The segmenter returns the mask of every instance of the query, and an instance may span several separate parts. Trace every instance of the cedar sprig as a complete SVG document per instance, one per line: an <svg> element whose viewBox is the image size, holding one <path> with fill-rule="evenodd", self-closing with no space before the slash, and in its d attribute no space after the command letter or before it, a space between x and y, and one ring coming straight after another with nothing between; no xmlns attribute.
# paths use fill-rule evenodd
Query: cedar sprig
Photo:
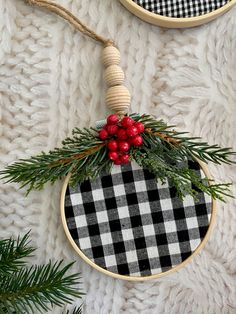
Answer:
<svg viewBox="0 0 236 314"><path fill-rule="evenodd" d="M168 178L170 186L172 185L176 191L176 195L180 198L182 198L188 194L192 196L196 201L198 198L198 192L202 191L207 194L212 196L213 199L218 199L224 202L225 200L225 196L232 197L229 187L232 185L230 183L220 184L215 184L210 180L206 177L202 178L194 170L189 168L187 164L191 162L190 160L180 161L174 162L172 158L166 159L162 159L159 154L159 151L155 149L151 150L143 148L143 151L135 150L132 151L132 159L136 161L140 166L147 169L151 172L164 184Z"/></svg>
<svg viewBox="0 0 236 314"><path fill-rule="evenodd" d="M236 152L233 152L231 148L221 148L218 144L210 145L206 142L202 142L200 137L194 137L186 136L187 132L178 132L174 130L174 126L168 126L165 122L161 120L157 120L149 115L142 115L134 114L130 116L137 121L144 123L146 130L146 135L155 142L152 143L161 141L167 143L170 149L174 150L177 154L179 158L183 160L187 157L194 159L198 159L206 163L210 161L214 163L219 164L224 163L229 164L236 163L231 158Z"/></svg>
<svg viewBox="0 0 236 314"><path fill-rule="evenodd" d="M199 190L200 190L212 195L213 198L217 198L223 200L223 196L230 196L229 191L230 184L210 185L208 181L202 181L196 177L195 173L182 164L188 160L195 160L196 158L206 163L210 161L218 164L222 163L231 164L235 162L230 157L236 154L229 148L222 148L217 145L210 145L205 142L200 142L198 137L188 137L185 132L178 132L173 129L173 126L169 126L161 120L157 120L149 115L130 114L131 118L144 124L146 130L142 135L143 141L143 145L137 148L131 148L130 153L131 158L139 164L153 173L163 181L170 179L176 188L179 197L189 194L195 197ZM98 129L90 128L81 129L75 128L71 137L64 140L61 148L57 148L47 153L43 152L37 156L26 159L22 159L0 171L0 176L8 182L13 182L20 183L21 187L28 186L28 192L34 189L42 189L45 183L49 182L53 183L57 180L71 173L70 184L75 185L89 179L94 179L99 176L102 172L110 172L113 163L108 159L106 141L101 141L98 137Z"/></svg>

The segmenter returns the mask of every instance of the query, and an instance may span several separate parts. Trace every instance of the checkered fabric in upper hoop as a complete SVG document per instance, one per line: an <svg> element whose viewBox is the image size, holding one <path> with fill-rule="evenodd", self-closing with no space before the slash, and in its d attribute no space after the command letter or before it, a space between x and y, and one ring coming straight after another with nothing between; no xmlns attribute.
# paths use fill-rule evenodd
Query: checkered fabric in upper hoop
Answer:
<svg viewBox="0 0 236 314"><path fill-rule="evenodd" d="M137 4L143 8L149 11L163 16L179 18L197 17L211 12L215 10L220 8L232 0L132 0Z"/></svg>
<svg viewBox="0 0 236 314"><path fill-rule="evenodd" d="M181 263L191 255L200 244L205 236L209 226L212 210L212 204L211 197L203 193L199 193L199 200L195 202L191 196L185 197L183 201L176 197L176 189L168 182L163 185L148 171L141 168L134 162L127 165L114 166L111 174L104 174L94 181L86 181L75 188L67 187L65 199L65 216L69 232L80 250L93 262L104 269L117 274L131 276L148 276L164 272ZM205 177L197 162L188 161L189 168L194 169L200 176Z"/></svg>

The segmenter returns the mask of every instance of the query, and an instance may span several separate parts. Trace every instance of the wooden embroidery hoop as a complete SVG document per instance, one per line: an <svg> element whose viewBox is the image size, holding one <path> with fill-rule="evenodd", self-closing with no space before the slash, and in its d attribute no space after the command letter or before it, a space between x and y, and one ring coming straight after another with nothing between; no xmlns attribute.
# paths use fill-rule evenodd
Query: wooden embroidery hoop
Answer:
<svg viewBox="0 0 236 314"><path fill-rule="evenodd" d="M141 19L149 23L159 26L169 28L185 28L197 26L211 21L229 10L236 2L236 0L232 0L220 8L215 10L211 12L200 16L187 18L176 18L168 17L153 13L143 8L131 0L120 0L121 3L132 13Z"/></svg>
<svg viewBox="0 0 236 314"><path fill-rule="evenodd" d="M190 261L191 261L194 256L198 254L205 245L209 238L211 232L214 226L216 218L216 201L212 198L212 206L211 217L208 229L206 234L202 241L193 253L185 260L181 263L169 270L165 272L160 273L148 276L129 276L117 274L104 269L96 264L92 261L82 252L73 239L70 232L66 221L65 210L65 197L66 191L69 181L71 175L69 174L66 178L63 185L61 193L61 199L60 203L62 224L66 235L70 243L79 256L88 264L95 269L100 272L104 274L114 278L119 279L130 281L143 281L155 279L159 278L174 272L181 268ZM198 160L199 163L206 177L211 178L209 171L206 165L202 162Z"/></svg>

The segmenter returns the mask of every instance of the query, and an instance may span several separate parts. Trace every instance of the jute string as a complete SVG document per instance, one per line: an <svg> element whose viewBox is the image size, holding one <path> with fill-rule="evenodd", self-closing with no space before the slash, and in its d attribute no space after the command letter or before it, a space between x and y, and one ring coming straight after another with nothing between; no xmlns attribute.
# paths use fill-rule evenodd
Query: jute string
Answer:
<svg viewBox="0 0 236 314"><path fill-rule="evenodd" d="M127 88L123 86L123 82L124 74L122 69L118 65L120 61L120 54L113 41L104 37L99 35L88 27L83 23L75 16L68 10L62 6L54 2L47 0L25 0L28 4L37 6L46 9L51 12L56 14L61 17L74 27L76 30L102 44L104 48L103 53L103 63L106 69L115 65L116 66L115 70L110 68L111 73L108 76L106 82L108 87L106 95L106 103L109 109L115 112L121 117L125 115L128 111L130 106L130 94Z"/></svg>
<svg viewBox="0 0 236 314"><path fill-rule="evenodd" d="M87 36L104 45L105 46L114 45L114 43L112 40L104 38L104 37L99 35L85 25L75 16L69 11L60 5L47 0L24 0L29 4L38 6L46 9L58 15L67 21L72 25L74 26L76 30L77 30L86 36Z"/></svg>

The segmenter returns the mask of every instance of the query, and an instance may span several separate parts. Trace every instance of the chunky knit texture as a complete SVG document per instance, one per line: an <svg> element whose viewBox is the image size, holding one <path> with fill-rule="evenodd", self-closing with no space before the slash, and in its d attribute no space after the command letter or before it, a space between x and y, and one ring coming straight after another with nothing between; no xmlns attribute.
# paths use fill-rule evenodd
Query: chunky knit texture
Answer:
<svg viewBox="0 0 236 314"><path fill-rule="evenodd" d="M122 58L122 66L126 73L126 84L133 96L131 107L132 111L150 113L165 119L168 123L177 125L179 130L189 130L194 137L199 135L211 143L216 142L223 146L233 146L236 151L236 64L235 60L236 40L236 8L211 23L194 29L184 30L165 30L149 25L133 16L120 5L119 1L109 0L82 1L78 0L56 0L72 11L96 31L115 40L120 49ZM91 40L84 37L77 33L59 18L42 10L28 6L21 0L0 0L0 132L1 140L0 168L18 159L58 146L62 139L69 135L73 127L92 125L106 115L102 66L100 61L101 47ZM17 235L31 229L34 244L39 247L36 257L37 262L44 262L50 258L56 259L77 260L74 269L82 272L84 289L86 293L85 304L85 314L122 314L126 313L159 314L179 313L209 314L236 313L236 269L235 230L236 220L235 201L218 205L217 224L205 249L186 266L173 274L155 281L140 283L130 283L112 279L97 272L81 261L68 243L61 224L59 205L61 183L46 187L43 191L31 193L28 198L24 198L24 192L15 185L0 183L0 236ZM236 183L236 166L219 166L210 165L211 174L220 181L232 181ZM62 313L55 309L52 313Z"/></svg>

